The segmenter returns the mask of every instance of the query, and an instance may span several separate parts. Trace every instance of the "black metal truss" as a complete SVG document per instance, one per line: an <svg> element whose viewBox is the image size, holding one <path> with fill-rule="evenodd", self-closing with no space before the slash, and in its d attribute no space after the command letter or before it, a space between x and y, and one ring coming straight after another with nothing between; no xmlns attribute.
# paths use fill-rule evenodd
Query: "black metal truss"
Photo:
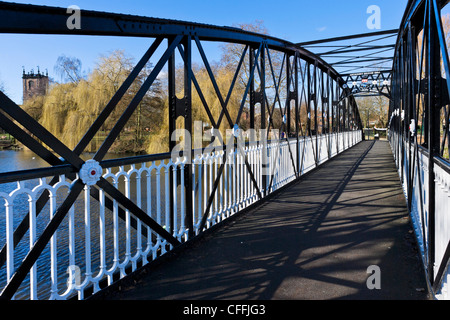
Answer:
<svg viewBox="0 0 450 320"><path fill-rule="evenodd" d="M440 289L450 262L450 243L448 244L441 262L437 265L435 254L436 242L436 212L435 167L439 166L450 173L450 162L442 157L445 147L450 148L449 129L450 79L441 77L443 73L450 74L450 63L446 41L446 37L441 18L441 9L449 2L436 0L410 0L403 18L395 50L392 78L392 97L389 114L391 120L389 130L397 135L397 139L393 141L396 147L394 151L396 159L410 158L410 162L398 161L397 165L401 173L401 178L405 183L408 199L408 206L411 210L412 192L415 187L419 188L420 199L419 212L421 218L428 226L427 233L424 226L421 231L424 237L425 267L429 283L434 293ZM420 170L419 153L428 156L428 166L425 171ZM428 180L426 199L428 207L427 214L423 206L424 201L422 189L426 180ZM416 127L422 123L421 135ZM441 123L443 131L441 138ZM414 183L417 178L418 184Z"/></svg>
<svg viewBox="0 0 450 320"><path fill-rule="evenodd" d="M378 72L359 73L343 75L341 76L346 80L346 85L350 90L348 94L352 95L355 97L361 97L377 95L381 95L391 99L391 78L392 74L391 71L382 71Z"/></svg>
<svg viewBox="0 0 450 320"><path fill-rule="evenodd" d="M351 88L352 94L358 94L362 92L369 92L373 95L382 95L390 98L390 90L389 75L392 71L392 62L394 57L395 41L399 31L398 29L359 34L300 43L304 47L314 51L317 55L327 60L347 81L347 85ZM367 84L363 83L354 84L353 82L357 82L364 79L366 75L370 78L371 82ZM373 82L380 80L384 81L375 85L374 86ZM364 39L359 42L355 42L355 39ZM361 75L360 79L356 78ZM388 80L387 84L384 80Z"/></svg>
<svg viewBox="0 0 450 320"><path fill-rule="evenodd" d="M374 36L389 35L398 33L398 29L395 29L391 30L387 30L375 32L357 34L355 35L344 36L331 38L326 39L316 40L305 42L297 43L297 45L302 46L308 46L326 43L334 42L338 41L351 40L361 38L373 37Z"/></svg>
<svg viewBox="0 0 450 320"><path fill-rule="evenodd" d="M149 75L107 136L93 158L104 168L115 165L163 159L168 155L151 155L115 160L102 160L163 68L168 65L169 121L169 139L174 128L177 117L183 117L186 131L192 132L192 91L196 89L213 128L219 129L223 120L232 128L240 123L247 101L249 101L250 127L255 129L255 105L260 104L261 120L260 129L274 129L273 114L278 111L284 120L279 129L285 136L278 139L288 141L290 135L313 140L314 157L317 165L319 152L318 132L329 135L325 146L330 157L331 133L363 129L355 99L346 86L346 80L329 64L317 55L295 44L283 40L238 29L178 21L81 10L83 28L71 30L66 27L67 11L62 8L15 4L0 2L0 33L123 36L151 38L153 42L127 78L102 111L75 148L71 150L25 112L4 94L0 91L0 125L53 167L0 174L0 183L46 176L55 176L49 184L54 185L61 174L74 181L68 196L57 209L48 225L24 259L1 294L2 299L11 299L83 189L85 184L76 175L85 163L80 156L113 111L145 65L167 39L167 46ZM226 97L221 94L214 74L202 45L202 41L220 41L244 44L242 54ZM108 196L105 205L111 208L114 199L120 204L121 215L126 209L174 247L181 244L171 233L173 225L167 231L105 179L101 179L90 190L93 199L99 199L99 189L103 189ZM199 52L222 109L217 120L213 115L192 70L192 51L194 44ZM245 59L249 59L250 74L236 119L232 119L227 107L239 73ZM192 165L188 164L185 184L186 190L186 221L190 238L194 236L192 216ZM264 197L263 192L272 188L273 174L268 185L266 179L259 186L243 150L235 139L238 151L243 156L247 172L260 199ZM176 74L175 61L176 51L181 55L184 68L184 98L178 99L175 93L175 82ZM202 218L200 230L204 228L226 161L225 155ZM28 230L28 220L26 216L14 233L15 246ZM300 150L289 149L291 161L295 173L298 178L303 170L304 149L300 165L294 162L293 152L300 154ZM284 54L281 70L274 70L271 50ZM270 101L265 88L266 80L274 83L274 98ZM45 193L37 200L37 215L42 210L49 196ZM5 262L6 251L3 247L0 253L0 266ZM285 82L285 100L282 99L281 83L283 77ZM308 115L307 119L301 119L302 109ZM261 81L256 89L256 78ZM314 124L310 118L314 111ZM290 110L293 101L295 110Z"/></svg>

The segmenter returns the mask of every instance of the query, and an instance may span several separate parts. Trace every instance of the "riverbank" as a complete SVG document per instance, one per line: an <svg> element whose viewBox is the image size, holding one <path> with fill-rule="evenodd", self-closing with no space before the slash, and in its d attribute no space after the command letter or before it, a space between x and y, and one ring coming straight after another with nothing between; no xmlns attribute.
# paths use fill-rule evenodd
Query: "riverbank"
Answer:
<svg viewBox="0 0 450 320"><path fill-rule="evenodd" d="M17 150L15 151L23 150L23 145L22 147L19 143L18 145L14 140L0 140L0 150Z"/></svg>

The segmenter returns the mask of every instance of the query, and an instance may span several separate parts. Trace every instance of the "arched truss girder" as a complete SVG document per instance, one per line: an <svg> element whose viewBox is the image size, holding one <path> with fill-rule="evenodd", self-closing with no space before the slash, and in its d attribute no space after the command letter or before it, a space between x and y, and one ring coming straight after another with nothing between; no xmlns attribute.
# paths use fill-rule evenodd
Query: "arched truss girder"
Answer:
<svg viewBox="0 0 450 320"><path fill-rule="evenodd" d="M441 185L437 176L438 171L450 174L450 162L447 154L450 146L450 96L450 64L446 34L442 20L441 10L448 4L449 0L410 0L401 23L395 48L392 77L392 97L389 113L389 123L390 141L408 200L408 207L417 217L418 228L416 233L421 244L421 251L429 283L435 295L441 290L450 260L450 244L447 233L441 231L445 224L442 219L448 215L448 207L445 203L445 199L439 196Z"/></svg>
<svg viewBox="0 0 450 320"><path fill-rule="evenodd" d="M55 176L50 185L56 184L58 176L63 174L74 182L67 197L56 210L51 220L20 265L11 275L11 279L1 293L1 298L11 299L85 186L85 182L79 177L85 163L80 156L109 116L142 69L157 50L163 48L163 53L149 75L105 139L93 158L103 169L116 163L103 159L145 94L158 76L164 66L168 66L168 85L170 114L169 131L175 129L174 122L180 115L184 118L186 130L192 131L191 92L195 90L202 95L192 69L192 47L198 49L222 108L219 119L214 118L205 102L204 107L214 128L219 128L222 120L232 128L235 124L239 125L246 96L250 97L250 119L254 126L254 105L259 102L262 112L269 114L268 124L265 117L261 117L261 128L274 127L271 117L276 106L289 120L283 124L282 131L289 133L294 130L298 138L302 129L299 125L299 109L303 104L308 110L308 118L312 109L316 119L322 118L322 133L362 129L361 121L355 100L351 95L344 102L338 101L341 94L346 91L345 81L334 68L317 55L295 44L269 36L244 31L240 29L163 19L81 10L81 28L68 30L66 22L69 16L64 8L16 4L0 2L0 33L28 34L119 36L151 38L153 42L125 81L104 108L75 148L71 150L0 91L0 125L39 156L50 164L50 168L0 174L0 183L46 176ZM202 41L216 41L243 44L242 61L249 52L251 73L237 118L232 119L227 108L228 99L222 96L202 45ZM101 177L90 189L90 197L99 200L99 187L107 194L106 207L112 206L113 200L120 204L122 212L127 210L151 228L153 232L173 246L181 245L178 240L105 179ZM275 85L275 101L270 104L264 91L255 89L253 81L257 73L264 82L266 65L272 68L270 49L284 54L285 68L279 71L287 76L286 101L281 102L279 86ZM175 96L175 51L181 55L184 66L184 96L181 100ZM26 217L14 232L14 247L28 230L28 221ZM224 160L210 196L200 230L204 226L226 159ZM261 190L270 189L270 185L258 185L244 156L246 166L254 186L261 197ZM186 200L186 220L193 237L191 204L192 198ZM318 132L318 119L312 129L310 118L304 136L311 136L312 131ZM37 214L45 205L48 194L44 194L37 202ZM291 101L295 104L295 129L291 127ZM161 155L148 155L140 158L143 162L160 159ZM4 264L8 248L2 247L0 254L0 265ZM186 195L192 195L193 185L191 180L186 182ZM282 76L270 70L276 84ZM187 165L188 176L192 174L192 167ZM293 163L297 177L300 169ZM298 85L299 79L305 84L301 89ZM316 138L316 165L318 161L317 142ZM162 46L163 40L167 40L167 47Z"/></svg>

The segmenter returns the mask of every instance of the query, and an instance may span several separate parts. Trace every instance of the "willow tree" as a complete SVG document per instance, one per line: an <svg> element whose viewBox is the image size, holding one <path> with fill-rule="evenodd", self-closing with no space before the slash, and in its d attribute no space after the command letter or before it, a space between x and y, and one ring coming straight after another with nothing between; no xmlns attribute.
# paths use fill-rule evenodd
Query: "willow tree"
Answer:
<svg viewBox="0 0 450 320"><path fill-rule="evenodd" d="M32 99L22 107L33 116L46 128L70 148L74 148L131 72L134 66L133 59L127 56L124 51L118 50L106 56L101 56L92 72L85 77L74 76L78 74L80 70L62 69L73 75L68 83L55 83L51 85L48 94L44 97ZM159 122L162 111L162 104L158 82L156 82L145 96L124 129L122 134L112 146L111 151L118 152L142 152L145 148L143 134L152 122ZM149 62L120 101L95 138L85 151L96 151L101 143L120 117L152 70L152 66ZM69 64L69 66L77 66L80 64Z"/></svg>
<svg viewBox="0 0 450 320"><path fill-rule="evenodd" d="M203 96L206 102L206 106L209 110L216 124L222 111L222 107L209 75L205 67L195 63L192 66L192 72L194 75ZM205 146L211 142L210 130L213 126L209 118L205 107L195 86L192 86L192 119L202 123L205 130L201 136L192 135L193 140L192 143L197 146ZM169 116L168 97L164 101L164 114L157 131L152 133L148 139L148 145L147 152L151 154L156 153L169 152ZM224 100L228 93L232 83L235 72L231 67L220 63L211 63L211 68L220 93ZM236 83L228 101L227 108L231 118L235 120L238 114L241 103L242 96L245 89L240 83ZM226 130L231 128L227 120L224 115L219 129L222 136L225 140L226 134ZM184 94L181 84L183 79L176 79L177 83L177 96L181 98ZM183 129L183 118L178 118L176 124L176 129ZM176 73L183 74L183 67L179 67Z"/></svg>
<svg viewBox="0 0 450 320"><path fill-rule="evenodd" d="M209 62L220 93L225 101L227 96L245 47L244 45L231 43L227 43L220 46L222 54L219 62ZM233 122L236 120L241 104L244 110L239 122L241 129L245 130L249 128L249 120L246 116L249 111L249 96L243 101L244 92L250 78L249 51L247 51L244 61L238 74L237 79L227 105L227 109ZM192 71L213 118L217 123L222 111L222 106L206 69L201 63L192 63ZM279 91L282 97L284 83L286 78L285 71L280 73L284 60L283 55L276 52L271 52L271 61L266 59L265 89L273 106L275 82L281 77L280 83L282 87ZM204 129L202 141L198 142L199 137L193 136L193 145L197 146L210 144L209 129L213 126L205 110L205 107L194 85L192 85L192 121L201 121ZM169 152L169 119L168 100L166 96L165 101L163 120L157 132L153 132L149 138L147 152L154 153ZM240 24L234 26L245 30L265 34L269 32L264 26L262 20L251 24ZM181 65L176 72L176 93L178 97L183 97L183 69ZM222 138L226 139L226 130L231 128L224 114L219 128ZM255 76L255 89L259 90L260 83L259 77ZM178 129L183 129L183 122L179 118L176 125ZM271 72L272 68L276 74L274 79ZM273 116L279 116L278 112ZM261 116L257 114L256 119ZM281 115L279 120L281 124Z"/></svg>

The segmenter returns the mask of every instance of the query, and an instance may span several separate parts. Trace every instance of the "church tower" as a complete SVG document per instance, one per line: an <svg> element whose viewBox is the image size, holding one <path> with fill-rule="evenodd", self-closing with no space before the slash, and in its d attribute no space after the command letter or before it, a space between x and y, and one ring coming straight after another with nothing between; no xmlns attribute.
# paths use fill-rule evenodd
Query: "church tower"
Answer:
<svg viewBox="0 0 450 320"><path fill-rule="evenodd" d="M35 96L44 95L46 94L48 89L49 83L48 72L45 74L40 72L39 67L36 74L33 69L28 73L25 72L25 69L23 69L23 102Z"/></svg>

